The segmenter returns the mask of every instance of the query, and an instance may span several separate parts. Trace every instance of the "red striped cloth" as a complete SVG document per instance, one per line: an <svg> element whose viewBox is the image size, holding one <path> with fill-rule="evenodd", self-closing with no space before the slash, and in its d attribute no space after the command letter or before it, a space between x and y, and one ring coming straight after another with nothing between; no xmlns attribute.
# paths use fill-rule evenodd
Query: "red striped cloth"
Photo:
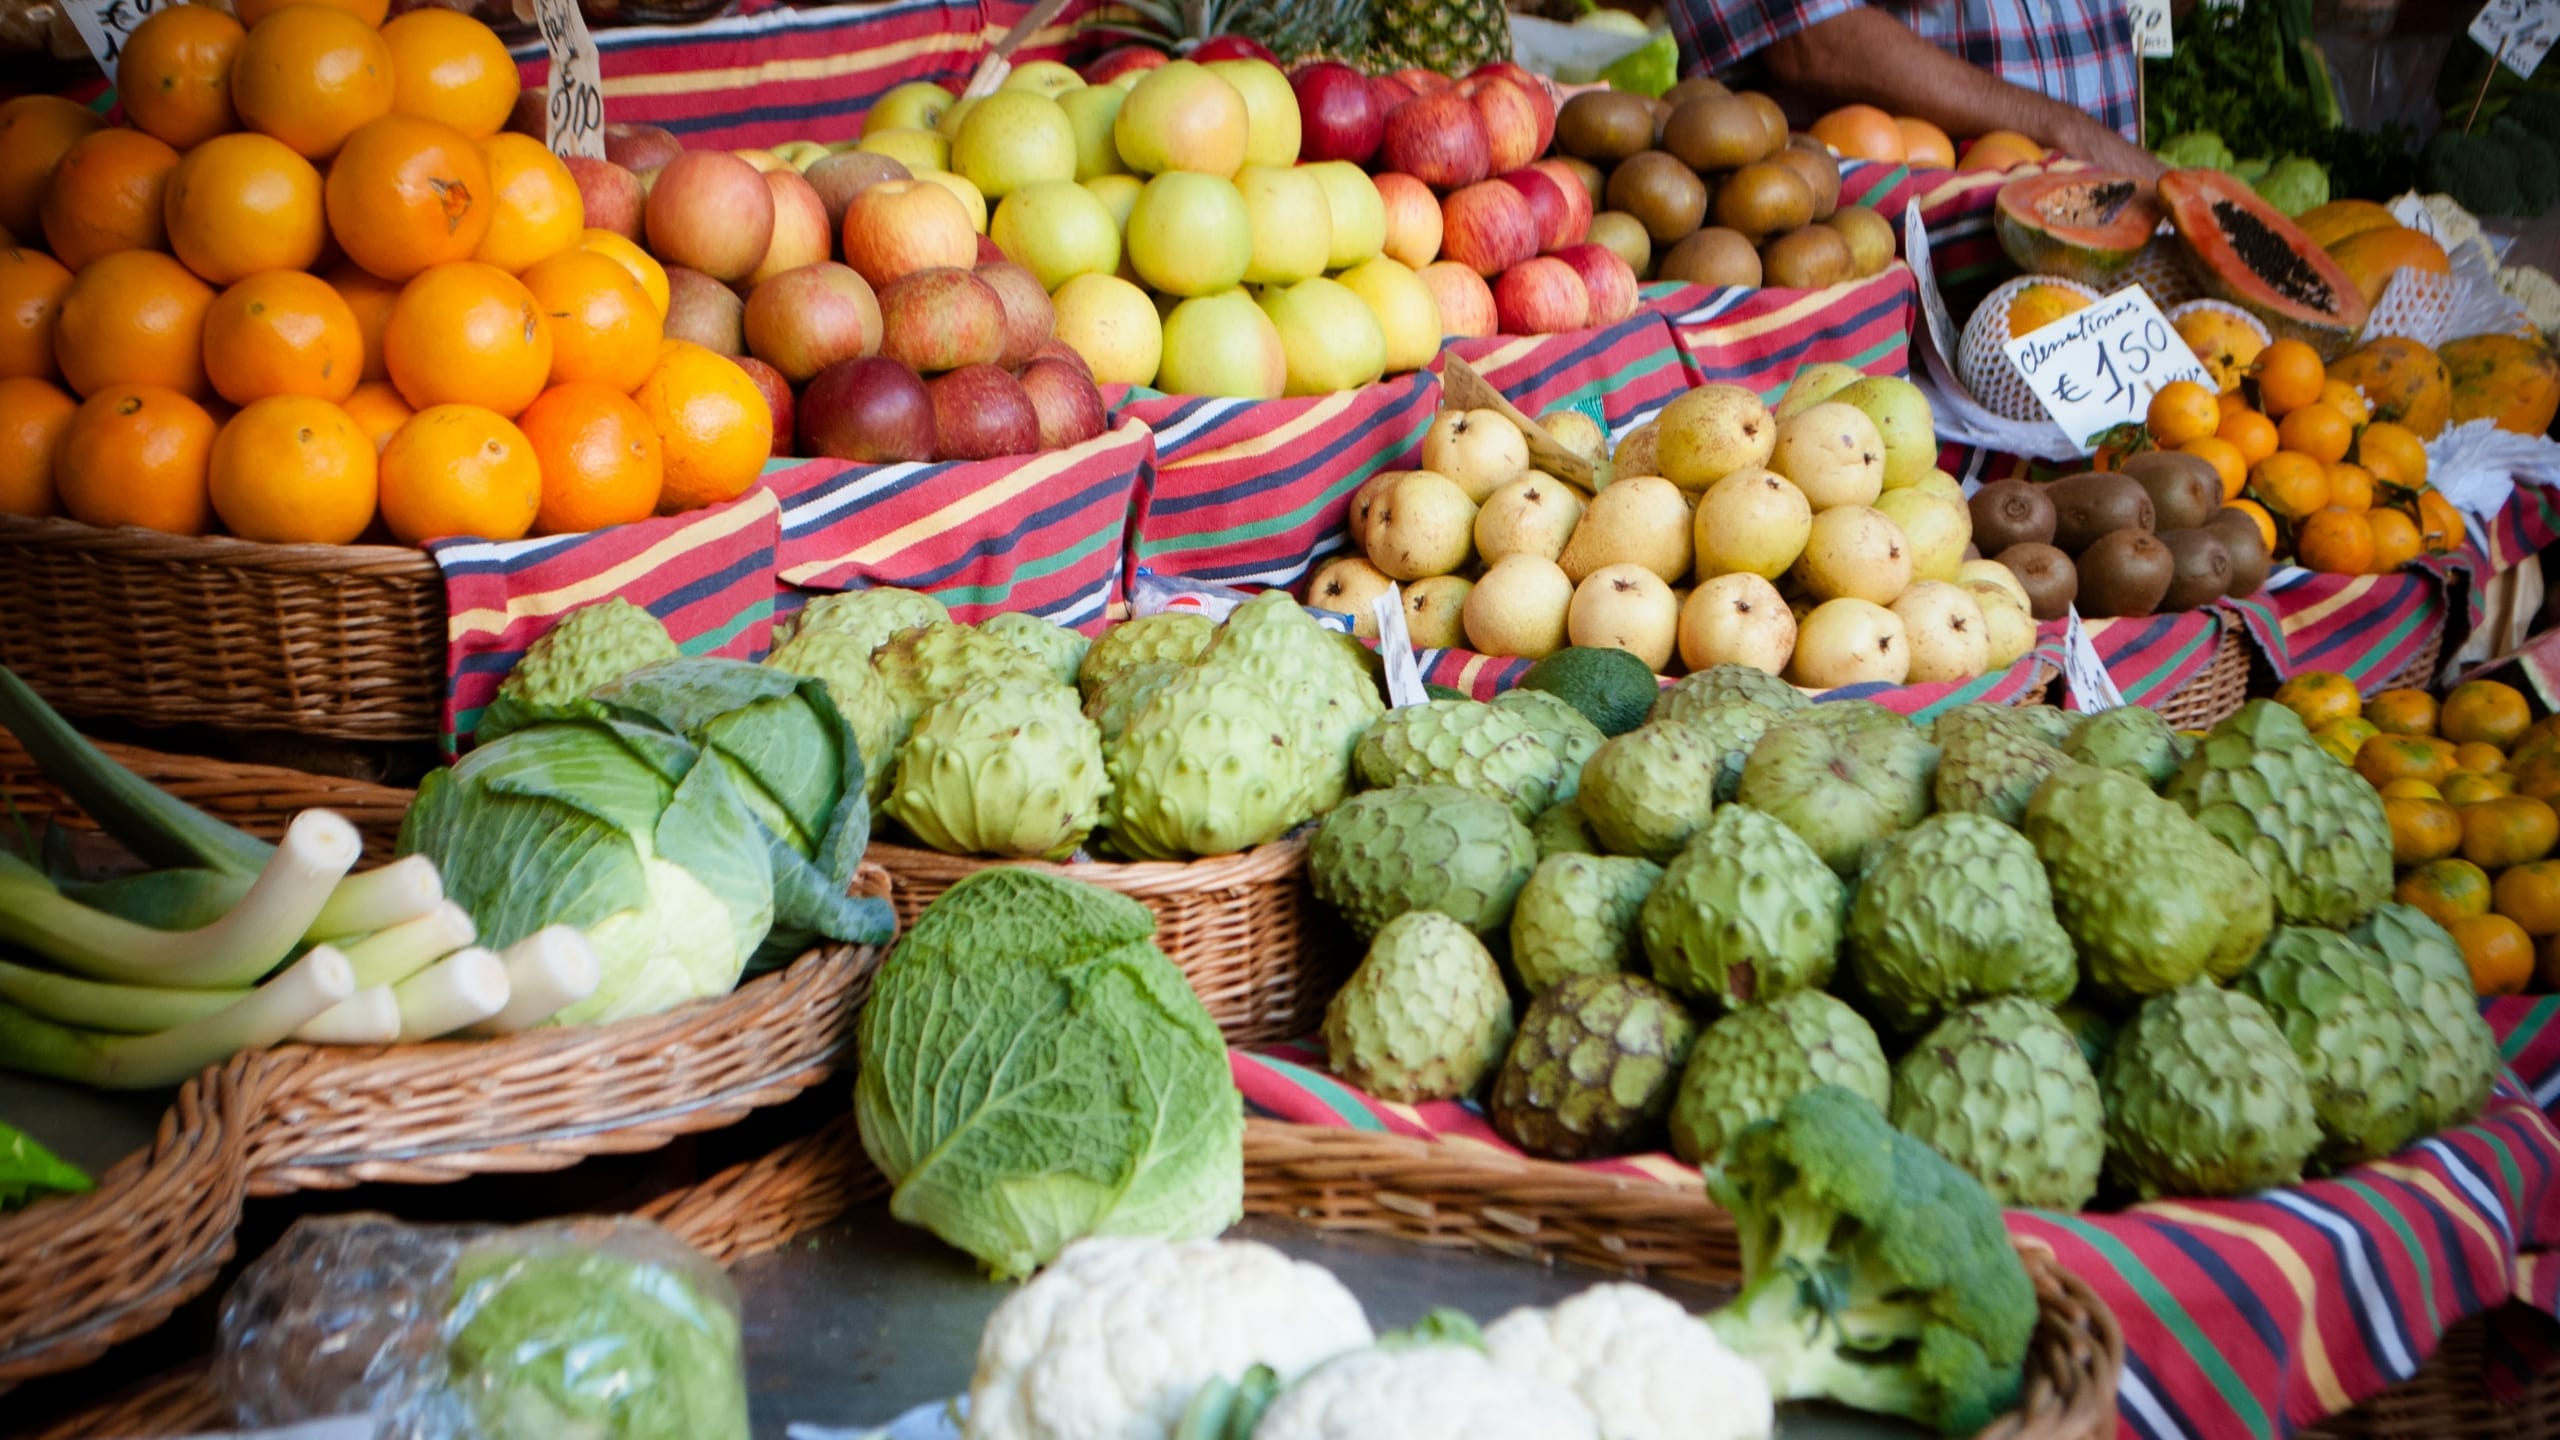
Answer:
<svg viewBox="0 0 2560 1440"><path fill-rule="evenodd" d="M1908 374L1910 333L1917 319L1916 284L1909 268L1899 261L1875 277L1815 291L1684 286L1649 301L1667 317L1698 381L1745 386L1774 401L1801 367L1821 362L1844 363L1872 374Z"/></svg>
<svg viewBox="0 0 2560 1440"><path fill-rule="evenodd" d="M2368 693L2381 688L2413 661L2430 637L2443 631L2448 621L2445 580L2425 569L2411 569L2385 576L2324 575L2288 565L2274 573L2259 596L2221 603L2239 615L2279 681L2310 670L2342 673Z"/></svg>
<svg viewBox="0 0 2560 1440"><path fill-rule="evenodd" d="M2157 707L2200 674L2215 660L2225 630L2239 623L2237 617L2219 609L2208 608L2180 613L2137 618L2121 617L2086 620L2084 625L2103 664L2128 703Z"/></svg>
<svg viewBox="0 0 2560 1440"><path fill-rule="evenodd" d="M1467 361L1515 407L1533 418L1559 408L1576 407L1616 432L1640 422L1699 382L1685 362L1683 349L1660 313L1643 310L1614 325L1539 336L1501 336L1453 340L1446 348Z"/></svg>

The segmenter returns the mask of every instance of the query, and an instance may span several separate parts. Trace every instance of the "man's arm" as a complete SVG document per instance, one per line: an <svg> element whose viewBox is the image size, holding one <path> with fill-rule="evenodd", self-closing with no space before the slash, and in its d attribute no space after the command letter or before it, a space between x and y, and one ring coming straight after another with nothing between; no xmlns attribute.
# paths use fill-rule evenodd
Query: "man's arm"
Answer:
<svg viewBox="0 0 2560 1440"><path fill-rule="evenodd" d="M2106 169L2148 180L2164 168L2149 154L2094 117L2048 97L2007 82L1926 41L1894 17L1874 8L1857 8L1778 38L1763 54L1770 76L1788 87L1831 99L1866 101L1892 113L1925 119L1956 136L1978 135L1994 129L2012 129Z"/></svg>

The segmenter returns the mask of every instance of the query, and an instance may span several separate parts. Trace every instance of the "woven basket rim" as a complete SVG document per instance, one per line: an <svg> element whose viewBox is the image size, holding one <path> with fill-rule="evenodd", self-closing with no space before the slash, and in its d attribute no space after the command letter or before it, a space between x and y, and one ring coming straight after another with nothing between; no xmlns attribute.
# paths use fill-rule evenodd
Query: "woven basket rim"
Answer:
<svg viewBox="0 0 2560 1440"><path fill-rule="evenodd" d="M932 849L872 839L864 859L896 873L955 881L980 870L1001 867L1026 868L1077 879L1135 897L1220 889L1268 881L1291 872L1302 860L1308 845L1302 836L1288 836L1235 854L1184 861L1081 861L1055 862L952 855Z"/></svg>
<svg viewBox="0 0 2560 1440"><path fill-rule="evenodd" d="M188 536L134 526L100 527L62 516L34 517L0 514L0 544L52 545L168 562L189 562L234 569L258 569L301 574L364 574L383 577L407 575L423 580L435 580L441 572L427 552L408 546L368 544L328 545L261 542L223 535Z"/></svg>

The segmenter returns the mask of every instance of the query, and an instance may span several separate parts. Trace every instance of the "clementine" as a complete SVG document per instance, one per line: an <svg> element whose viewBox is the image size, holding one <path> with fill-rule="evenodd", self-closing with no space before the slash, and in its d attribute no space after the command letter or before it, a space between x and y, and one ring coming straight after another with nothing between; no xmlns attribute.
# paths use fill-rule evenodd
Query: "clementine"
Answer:
<svg viewBox="0 0 2560 1440"><path fill-rule="evenodd" d="M208 475L209 500L227 528L242 538L273 543L346 544L358 538L371 523L376 507L377 453L367 436L336 403L306 395L275 394L249 404L223 426L210 452Z"/></svg>
<svg viewBox="0 0 2560 1440"><path fill-rule="evenodd" d="M64 153L47 187L39 212L45 240L57 260L76 271L97 258L123 249L165 249L163 205L167 181L179 160L178 153L166 144L138 130L111 127L85 136Z"/></svg>
<svg viewBox="0 0 2560 1440"><path fill-rule="evenodd" d="M2368 781L2378 787L2396 780L2412 778L2436 785L2444 783L2452 769L2450 757L2427 743L2422 737L2383 734L2367 740L2357 753L2353 768Z"/></svg>
<svg viewBox="0 0 2560 1440"><path fill-rule="evenodd" d="M326 4L298 3L267 11L252 20L234 61L231 86L236 113L246 128L275 138L306 158L316 161L330 158L356 129L391 110L394 80L391 55L374 22Z"/></svg>
<svg viewBox="0 0 2560 1440"><path fill-rule="evenodd" d="M2447 927L2464 954L2478 996L2519 994L2532 979L2535 963L2533 943L2522 927L2504 915L2486 914L2465 918Z"/></svg>
<svg viewBox="0 0 2560 1440"><path fill-rule="evenodd" d="M222 292L207 315L204 343L207 374L216 392L236 406L279 395L313 396L335 403L351 393L361 378L363 352L360 328L351 307L324 279L297 271L275 271L251 277Z"/></svg>
<svg viewBox="0 0 2560 1440"><path fill-rule="evenodd" d="M2262 505L2251 499L2241 498L2227 501L2226 508L2235 510L2251 518L2259 530L2262 542L2271 555L2277 550L2277 528L2273 517Z"/></svg>
<svg viewBox="0 0 2560 1440"><path fill-rule="evenodd" d="M1847 157L1898 163L1906 159L1906 141L1903 131L1890 114L1870 104L1852 104L1835 109L1815 120L1810 133Z"/></svg>
<svg viewBox="0 0 2560 1440"><path fill-rule="evenodd" d="M370 27L381 27L388 10L388 0L234 0L242 24L253 26L268 16L290 5L320 5L344 11Z"/></svg>
<svg viewBox="0 0 2560 1440"><path fill-rule="evenodd" d="M2372 509L2375 497L2374 478L2370 472L2352 462L2340 461L2326 466L2331 506L2360 514Z"/></svg>
<svg viewBox="0 0 2560 1440"><path fill-rule="evenodd" d="M533 528L539 534L584 532L647 518L656 512L663 484L663 446L647 415L625 393L594 382L572 382L547 389L518 421L540 464L543 497Z"/></svg>
<svg viewBox="0 0 2560 1440"><path fill-rule="evenodd" d="M1956 163L1953 142L1943 129L1928 121L1908 116L1895 116L1895 124L1902 133L1905 163L1916 167L1926 166L1942 169L1952 169Z"/></svg>
<svg viewBox="0 0 2560 1440"><path fill-rule="evenodd" d="M2360 389L2342 380L2326 379L2317 402L2335 409L2347 418L2352 425L2363 426L2371 420L2371 406Z"/></svg>
<svg viewBox="0 0 2560 1440"><path fill-rule="evenodd" d="M2248 492L2274 515L2297 521L2328 505L2328 483L2325 465L2311 457L2297 452L2280 450L2251 466Z"/></svg>
<svg viewBox="0 0 2560 1440"><path fill-rule="evenodd" d="M2278 434L2280 448L2307 454L2326 465L2343 460L2354 440L2353 423L2335 408L2314 400L2285 414L2279 423Z"/></svg>
<svg viewBox="0 0 2560 1440"><path fill-rule="evenodd" d="M205 534L213 521L207 493L208 457L217 426L210 414L190 397L159 385L118 383L100 388L81 405L66 428L56 462L55 483L62 507L71 517L100 528L130 525L179 534Z"/></svg>
<svg viewBox="0 0 2560 1440"><path fill-rule="evenodd" d="M2329 505L2302 518L2296 532L2296 553L2298 561L2307 568L2324 573L2351 575L2366 574L2374 562L2374 535L2362 515Z"/></svg>
<svg viewBox="0 0 2560 1440"><path fill-rule="evenodd" d="M469 258L489 229L496 193L479 145L459 130L431 119L394 114L371 121L349 136L326 181L326 209L332 233L351 262L387 281L404 282L431 266Z"/></svg>
<svg viewBox="0 0 2560 1440"><path fill-rule="evenodd" d="M432 267L408 283L394 306L383 338L388 376L410 403L420 409L451 404L479 405L509 417L521 412L544 388L552 366L553 342L548 321L521 282L496 267L466 260Z"/></svg>
<svg viewBox="0 0 2560 1440"><path fill-rule="evenodd" d="M2458 851L2463 836L2457 808L2441 798L2425 798L2386 796L2382 802L2393 839L2393 863L2403 867L2420 865L2446 858Z"/></svg>
<svg viewBox="0 0 2560 1440"><path fill-rule="evenodd" d="M2380 475L2387 467L2394 482L2411 487L2423 485L2428 477L2428 463L2423 441L2412 431L2394 422L2377 420L2365 426L2358 436L2356 455L2359 461Z"/></svg>
<svg viewBox="0 0 2560 1440"><path fill-rule="evenodd" d="M388 381L369 381L359 386L343 403L342 407L378 452L384 448L392 436L415 412Z"/></svg>
<svg viewBox="0 0 2560 1440"><path fill-rule="evenodd" d="M2454 763L2459 769L2473 772L2486 776L2501 776L2507 769L2507 754L2495 745L2474 741L2456 745Z"/></svg>
<svg viewBox="0 0 2560 1440"><path fill-rule="evenodd" d="M2460 807L2464 829L2463 857L2490 872L2544 858L2560 840L2560 815L2545 801L2521 795L2510 795Z"/></svg>
<svg viewBox="0 0 2560 1440"><path fill-rule="evenodd" d="M34 94L0 101L0 228L12 234L31 238L40 233L39 208L55 165L76 141L104 125L100 115L59 95Z"/></svg>
<svg viewBox="0 0 2560 1440"><path fill-rule="evenodd" d="M234 128L237 122L230 93L230 71L246 32L241 21L207 4L171 4L150 14L127 37L117 59L116 88L128 122L181 151Z"/></svg>
<svg viewBox="0 0 2560 1440"><path fill-rule="evenodd" d="M387 378L382 339L402 285L375 276L352 263L334 266L322 276L347 303L356 320L363 345L363 382L373 382Z"/></svg>
<svg viewBox="0 0 2560 1440"><path fill-rule="evenodd" d="M2422 688L2396 687L2381 691L2363 703L2363 714L2382 731L2400 735L2431 736L2437 732L2438 701Z"/></svg>
<svg viewBox="0 0 2560 1440"><path fill-rule="evenodd" d="M2253 370L2261 412L2273 419L2280 419L2294 410L2317 402L2327 377L2325 367L2317 352L2301 341L2287 338L2273 341L2260 354Z"/></svg>
<svg viewBox="0 0 2560 1440"><path fill-rule="evenodd" d="M2373 538L2373 555L2367 574L2391 574L2424 552L2419 529L2409 516L2397 509L2377 508L2362 516Z"/></svg>
<svg viewBox="0 0 2560 1440"><path fill-rule="evenodd" d="M554 339L551 384L591 380L626 395L638 387L655 366L664 323L637 280L621 264L597 252L574 248L541 261L525 273L522 280L548 319Z"/></svg>
<svg viewBox="0 0 2560 1440"><path fill-rule="evenodd" d="M2419 865L2400 877L2394 888L2394 900L2416 908L2449 929L2465 918L2487 915L2492 900L2491 878L2476 865L2463 859L2450 857Z"/></svg>
<svg viewBox="0 0 2560 1440"><path fill-rule="evenodd" d="M480 406L444 403L421 410L395 433L380 454L379 502L382 518L395 536L411 545L443 536L470 535L496 540L522 539L536 518L542 496L542 474L529 441L510 420Z"/></svg>
<svg viewBox="0 0 2560 1440"><path fill-rule="evenodd" d="M2457 744L2478 743L2502 748L2512 746L2523 736L2532 720L2525 695L2514 687L2495 681L2473 680L2453 688L2442 704L2439 728L2441 735Z"/></svg>
<svg viewBox="0 0 2560 1440"><path fill-rule="evenodd" d="M61 300L73 282L72 272L39 250L12 247L0 250L0 378L23 377L50 379L59 374L54 352L54 336Z"/></svg>
<svg viewBox="0 0 2560 1440"><path fill-rule="evenodd" d="M583 198L563 162L538 139L507 131L482 141L494 199L490 223L471 258L518 275L548 257L575 247L584 228Z"/></svg>
<svg viewBox="0 0 2560 1440"><path fill-rule="evenodd" d="M2264 415L2244 408L2226 412L2216 432L2217 436L2236 447L2247 464L2254 465L2275 454L2280 447L2276 424Z"/></svg>
<svg viewBox="0 0 2560 1440"><path fill-rule="evenodd" d="M2215 392L2195 381L2174 381L2155 392L2146 410L2146 424L2155 442L2165 448L2175 448L2214 436L2220 425L2222 417Z"/></svg>
<svg viewBox="0 0 2560 1440"><path fill-rule="evenodd" d="M272 137L246 132L218 136L190 150L172 171L165 197L164 216L171 249L187 267L214 284L228 284L268 269L307 269L320 255L327 240L321 176L312 164Z"/></svg>
<svg viewBox="0 0 2560 1440"><path fill-rule="evenodd" d="M194 396L206 392L206 376L202 351L205 319L216 292L175 260L153 250L125 250L105 257L78 273L63 298L55 329L56 357L69 389L89 397L112 385L160 385Z"/></svg>
<svg viewBox="0 0 2560 1440"><path fill-rule="evenodd" d="M656 366L633 396L663 441L665 480L659 508L670 513L731 500L752 485L772 451L772 411L748 374L727 358L693 342L667 339L661 343Z"/></svg>
<svg viewBox="0 0 2560 1440"><path fill-rule="evenodd" d="M380 32L392 58L394 81L392 111L438 121L477 139L494 135L505 126L520 90L518 69L503 44L487 25L456 10L430 4L392 19Z"/></svg>
<svg viewBox="0 0 2560 1440"><path fill-rule="evenodd" d="M0 380L0 515L45 516L57 510L53 473L63 437L79 403L48 380L15 375Z"/></svg>
<svg viewBox="0 0 2560 1440"><path fill-rule="evenodd" d="M2227 502L2238 497L2246 483L2247 463L2237 446L2215 434L2208 434L2175 447L2179 451L2201 458L2213 467L2220 481L2223 501Z"/></svg>
<svg viewBox="0 0 2560 1440"><path fill-rule="evenodd" d="M2417 502L2422 543L2427 554L2451 554L2461 547L2467 531L2461 511L2437 491L2428 488L2419 494Z"/></svg>
<svg viewBox="0 0 2560 1440"><path fill-rule="evenodd" d="M581 233L577 247L611 258L628 270L640 284L661 318L667 313L670 302L669 284L664 268L642 248L629 238L608 230L589 228Z"/></svg>
<svg viewBox="0 0 2560 1440"><path fill-rule="evenodd" d="M2512 867L2496 877L2493 888L2493 911L2514 920L2527 934L2540 938L2560 933L2560 861L2545 860Z"/></svg>

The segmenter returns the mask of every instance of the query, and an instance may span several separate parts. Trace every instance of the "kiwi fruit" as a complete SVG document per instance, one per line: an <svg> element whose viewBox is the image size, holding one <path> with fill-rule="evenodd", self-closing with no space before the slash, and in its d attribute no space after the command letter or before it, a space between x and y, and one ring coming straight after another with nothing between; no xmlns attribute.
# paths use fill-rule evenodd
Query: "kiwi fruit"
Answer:
<svg viewBox="0 0 2560 1440"><path fill-rule="evenodd" d="M2141 483L2152 498L2157 534L2203 527L2222 506L2222 489L2218 471L2200 457L2179 452L2152 450L2123 459L2118 469Z"/></svg>
<svg viewBox="0 0 2560 1440"><path fill-rule="evenodd" d="M1839 284L1854 278L1854 259L1846 243L1826 227L1809 226L1774 237L1762 246L1761 257L1765 283L1773 287L1812 290Z"/></svg>
<svg viewBox="0 0 2560 1440"><path fill-rule="evenodd" d="M1856 260L1858 278L1865 278L1884 272L1898 253L1894 225L1869 206L1838 207L1823 223L1841 235L1848 244Z"/></svg>
<svg viewBox="0 0 2560 1440"><path fill-rule="evenodd" d="M2068 555L2051 545L2029 542L2011 546L1994 555L1995 561L2012 571L2028 594L2031 614L2040 621L2064 618L2074 603L2079 589L2078 569Z"/></svg>
<svg viewBox="0 0 2560 1440"><path fill-rule="evenodd" d="M1797 230L1811 223L1816 196L1810 184L1790 166L1769 160L1744 165L1717 183L1712 208L1715 223L1737 231L1756 242L1768 236Z"/></svg>
<svg viewBox="0 0 2560 1440"><path fill-rule="evenodd" d="M2153 531L2156 515L2148 491L2132 477L2116 472L2085 472L2047 483L2046 492L2057 514L2053 545L2076 555L2105 535L2128 529Z"/></svg>
<svg viewBox="0 0 2560 1440"><path fill-rule="evenodd" d="M2055 530L2056 516L2052 502L2039 485L2013 478L1984 483L1969 500L1974 540L1985 553L1997 554L2019 544L2050 545Z"/></svg>
<svg viewBox="0 0 2560 1440"><path fill-rule="evenodd" d="M1612 164L1650 147L1653 127L1652 108L1646 98L1629 92L1601 89L1577 94L1558 110L1555 123L1555 143L1569 157Z"/></svg>
<svg viewBox="0 0 2560 1440"><path fill-rule="evenodd" d="M1681 80L1670 88L1661 98L1674 108L1692 99L1724 96L1731 93L1728 87L1713 78L1705 76L1693 76Z"/></svg>
<svg viewBox="0 0 2560 1440"><path fill-rule="evenodd" d="M2172 580L2158 607L2169 612L2192 610L2224 596L2234 573L2229 551L2219 534L2208 528L2182 528L2163 532L2159 538L2171 551L2173 562Z"/></svg>
<svg viewBox="0 0 2560 1440"><path fill-rule="evenodd" d="M1671 244L1694 232L1703 221L1708 199L1707 187L1693 170L1670 152L1649 149L1623 160L1610 175L1605 194L1608 208L1634 215L1656 244Z"/></svg>
<svg viewBox="0 0 2560 1440"><path fill-rule="evenodd" d="M1764 272L1761 256L1746 238L1731 229L1710 226L1695 231L1658 256L1654 278L1712 287L1733 286L1756 288L1763 284Z"/></svg>
<svg viewBox="0 0 2560 1440"><path fill-rule="evenodd" d="M1662 147L1698 172L1732 170L1762 159L1770 149L1766 126L1758 110L1745 97L1729 95L1697 97L1677 105L1663 130Z"/></svg>
<svg viewBox="0 0 2560 1440"><path fill-rule="evenodd" d="M1773 98L1763 93L1752 91L1742 93L1741 97L1754 108L1762 120L1767 143L1762 155L1773 155L1784 147L1791 131L1784 111Z"/></svg>
<svg viewBox="0 0 2560 1440"><path fill-rule="evenodd" d="M2079 584L2076 605L2086 617L2143 617L2157 612L2173 580L2177 564L2168 545L2146 528L2117 528L2097 538L2078 557Z"/></svg>
<svg viewBox="0 0 2560 1440"><path fill-rule="evenodd" d="M1594 212L1604 208L1606 176L1595 164L1579 158L1566 156L1557 158L1556 163L1572 172L1589 198Z"/></svg>
<svg viewBox="0 0 2560 1440"><path fill-rule="evenodd" d="M1790 145L1780 147L1770 158L1770 162L1784 164L1805 179L1812 190L1814 199L1811 219L1817 221L1828 219L1836 212L1841 182L1838 166L1827 154L1819 154Z"/></svg>
<svg viewBox="0 0 2560 1440"><path fill-rule="evenodd" d="M2207 527L2222 540L2231 563L2231 576L2224 596L2235 599L2246 598L2261 591L2272 567L2272 561L2261 530L2255 518L2245 511L2227 507L2217 512Z"/></svg>

